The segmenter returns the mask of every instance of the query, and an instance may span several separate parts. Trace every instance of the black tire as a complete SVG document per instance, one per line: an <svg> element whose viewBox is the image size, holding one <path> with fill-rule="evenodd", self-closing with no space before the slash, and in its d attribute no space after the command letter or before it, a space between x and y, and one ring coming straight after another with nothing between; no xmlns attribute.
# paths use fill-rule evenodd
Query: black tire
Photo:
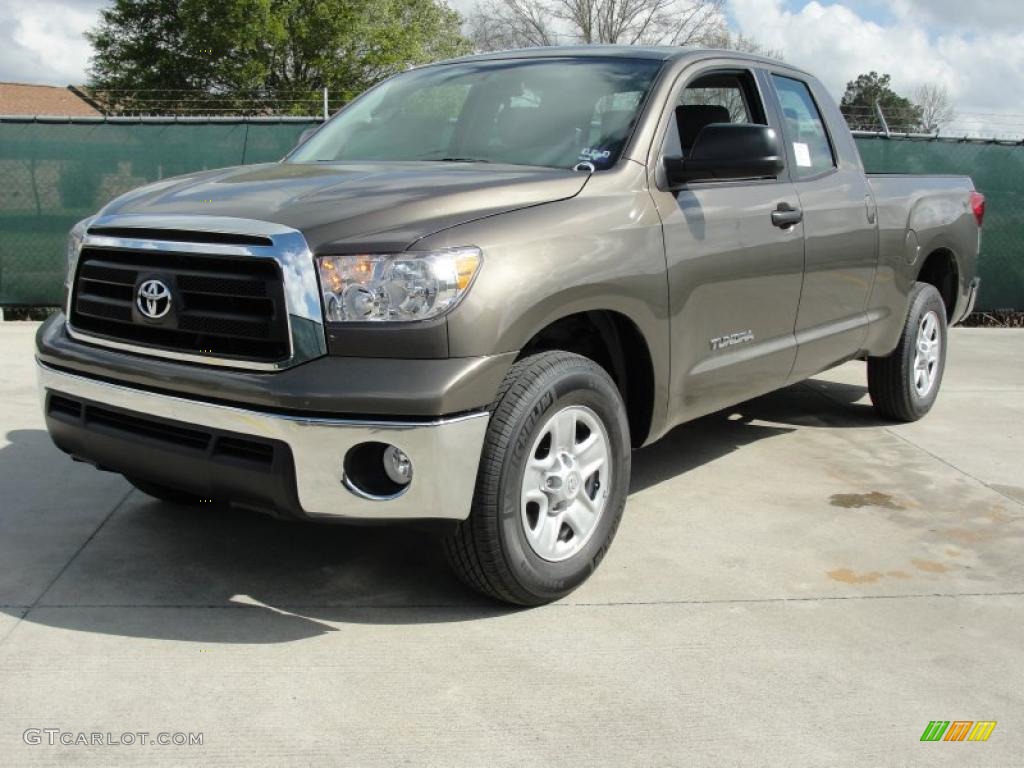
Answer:
<svg viewBox="0 0 1024 768"><path fill-rule="evenodd" d="M187 506L197 506L204 502L209 503L209 500L204 500L194 494L184 491L130 477L126 477L129 483L142 492L159 500L178 505Z"/></svg>
<svg viewBox="0 0 1024 768"><path fill-rule="evenodd" d="M916 421L929 412L937 397L941 384L945 365L947 345L947 318L945 304L937 289L930 284L916 283L910 293L908 315L897 348L887 357L869 357L867 363L869 393L876 410L883 418L903 422ZM923 321L930 312L935 317L939 344L937 365L930 387L925 394L921 394L915 385L914 373L919 331Z"/></svg>
<svg viewBox="0 0 1024 768"><path fill-rule="evenodd" d="M443 542L447 557L456 574L473 589L502 601L527 606L543 604L565 596L586 580L599 564L616 534L628 493L631 460L628 418L620 393L606 371L588 358L558 351L535 354L516 362L506 376L495 401L486 435L471 513ZM612 487L603 494L604 507L577 553L556 563L539 556L528 542L521 507L523 473L536 439L551 416L570 406L583 407L597 416L606 433Z"/></svg>

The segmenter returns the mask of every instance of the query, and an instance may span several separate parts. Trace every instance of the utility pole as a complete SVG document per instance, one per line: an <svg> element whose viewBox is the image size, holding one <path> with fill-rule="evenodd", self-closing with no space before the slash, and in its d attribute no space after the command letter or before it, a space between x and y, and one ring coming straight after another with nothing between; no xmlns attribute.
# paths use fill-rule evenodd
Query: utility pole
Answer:
<svg viewBox="0 0 1024 768"><path fill-rule="evenodd" d="M329 116L329 98L328 89L325 85L322 90L323 110L323 120L326 121Z"/></svg>

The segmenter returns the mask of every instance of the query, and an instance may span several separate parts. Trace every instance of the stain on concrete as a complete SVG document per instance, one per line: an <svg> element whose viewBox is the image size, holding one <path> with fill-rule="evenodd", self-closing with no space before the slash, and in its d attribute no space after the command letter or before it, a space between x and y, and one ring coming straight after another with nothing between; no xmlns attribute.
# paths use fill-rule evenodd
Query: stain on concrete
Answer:
<svg viewBox="0 0 1024 768"><path fill-rule="evenodd" d="M992 538L990 533L983 531L976 531L960 528L948 529L943 534L948 538L962 544L974 544Z"/></svg>
<svg viewBox="0 0 1024 768"><path fill-rule="evenodd" d="M857 573L848 568L844 568L831 571L827 574L832 580L844 583L853 584L869 584L874 583L881 579L883 574L879 572L873 572Z"/></svg>
<svg viewBox="0 0 1024 768"><path fill-rule="evenodd" d="M906 508L895 501L892 496L876 491L868 493L834 494L830 497L830 503L834 506L849 509L857 509L867 507L874 507L893 510L902 510Z"/></svg>
<svg viewBox="0 0 1024 768"><path fill-rule="evenodd" d="M882 573L877 571L857 572L848 568L841 568L826 573L831 580L849 584L873 584L885 577L902 580L908 580L914 577L905 570L897 569ZM950 567L935 561L920 559L912 559L911 563L918 570L930 573L944 573L952 570Z"/></svg>
<svg viewBox="0 0 1024 768"><path fill-rule="evenodd" d="M948 548L945 550L945 554L950 557L958 557L962 554L960 551L952 548Z"/></svg>
<svg viewBox="0 0 1024 768"><path fill-rule="evenodd" d="M1006 523L1011 521L1011 518L1006 514L1007 510L1000 505L995 505L986 516L987 519L993 523L998 524Z"/></svg>
<svg viewBox="0 0 1024 768"><path fill-rule="evenodd" d="M931 573L944 573L952 569L941 563L935 561L919 559L912 559L912 564L919 570Z"/></svg>

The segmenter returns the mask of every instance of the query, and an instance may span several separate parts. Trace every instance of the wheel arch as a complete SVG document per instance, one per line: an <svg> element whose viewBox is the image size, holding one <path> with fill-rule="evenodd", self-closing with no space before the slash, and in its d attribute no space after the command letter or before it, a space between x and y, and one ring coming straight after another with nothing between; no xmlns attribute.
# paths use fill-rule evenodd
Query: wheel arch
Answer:
<svg viewBox="0 0 1024 768"><path fill-rule="evenodd" d="M644 444L650 434L654 416L656 383L653 357L649 343L637 323L621 312L607 309L592 309L565 315L549 322L535 332L522 346L518 358L545 351L558 350L580 354L594 361L607 371L620 391L627 409L632 443L636 447Z"/></svg>
<svg viewBox="0 0 1024 768"><path fill-rule="evenodd" d="M955 253L950 247L940 246L933 249L922 262L917 274L916 280L933 286L937 289L945 304L948 322L952 323L957 306L957 302L960 292L960 266Z"/></svg>

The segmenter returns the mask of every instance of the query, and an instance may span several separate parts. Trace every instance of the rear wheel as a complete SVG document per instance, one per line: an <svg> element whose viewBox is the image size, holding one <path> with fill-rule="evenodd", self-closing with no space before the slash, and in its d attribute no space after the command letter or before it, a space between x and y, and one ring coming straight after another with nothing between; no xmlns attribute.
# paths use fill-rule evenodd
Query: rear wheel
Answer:
<svg viewBox="0 0 1024 768"><path fill-rule="evenodd" d="M897 348L888 357L868 358L868 384L872 401L879 414L888 419L907 422L919 420L931 409L937 397L944 371L947 342L946 307L937 289L930 284L916 283L911 293L908 316Z"/></svg>
<svg viewBox="0 0 1024 768"><path fill-rule="evenodd" d="M617 387L602 367L582 356L561 352L544 352L518 361L506 376L492 414L484 446L471 514L445 542L445 551L455 572L472 588L497 599L523 605L543 604L569 594L596 569L615 535L626 500L630 470L630 446L627 415Z"/></svg>

